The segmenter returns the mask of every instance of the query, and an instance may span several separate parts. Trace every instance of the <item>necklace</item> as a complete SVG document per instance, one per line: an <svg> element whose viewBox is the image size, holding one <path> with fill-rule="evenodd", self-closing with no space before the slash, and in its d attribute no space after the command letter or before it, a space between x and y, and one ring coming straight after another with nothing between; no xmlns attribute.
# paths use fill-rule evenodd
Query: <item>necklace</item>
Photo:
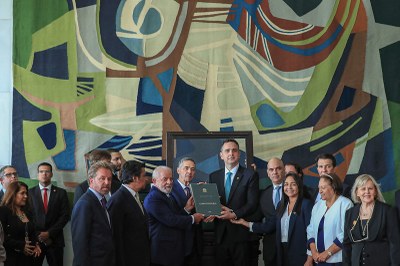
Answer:
<svg viewBox="0 0 400 266"><path fill-rule="evenodd" d="M368 225L370 220L369 218L366 222L362 222L364 221L360 219L360 223L362 231L362 236L365 237L367 235L368 231ZM364 227L363 224L363 223L365 223Z"/></svg>
<svg viewBox="0 0 400 266"><path fill-rule="evenodd" d="M18 213L16 213L17 217L23 222L26 220L26 216L24 212L22 210L20 214Z"/></svg>

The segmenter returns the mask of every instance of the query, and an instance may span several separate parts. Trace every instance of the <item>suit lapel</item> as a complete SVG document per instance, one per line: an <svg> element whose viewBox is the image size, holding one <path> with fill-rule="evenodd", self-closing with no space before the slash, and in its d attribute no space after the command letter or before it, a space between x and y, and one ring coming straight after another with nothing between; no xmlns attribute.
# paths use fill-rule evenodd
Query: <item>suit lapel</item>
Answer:
<svg viewBox="0 0 400 266"><path fill-rule="evenodd" d="M38 184L34 190L34 197L33 197L36 202L36 206L37 206L41 214L45 214L43 203L43 201L40 188Z"/></svg>
<svg viewBox="0 0 400 266"><path fill-rule="evenodd" d="M292 211L289 221L289 228L288 235L288 239L289 241L293 232L296 221L298 217L297 217L298 215L294 212Z"/></svg>
<svg viewBox="0 0 400 266"><path fill-rule="evenodd" d="M228 201L229 202L232 196L235 192L236 188L237 190L238 185L242 179L241 177L243 176L243 170L244 170L240 165L236 174L233 178L233 180L229 196Z"/></svg>
<svg viewBox="0 0 400 266"><path fill-rule="evenodd" d="M46 213L51 213L51 210L55 209L54 208L54 203L55 205L58 190L56 186L52 185L51 188L50 197L48 203L48 212Z"/></svg>
<svg viewBox="0 0 400 266"><path fill-rule="evenodd" d="M218 190L220 197L221 203L224 205L226 205L225 185L225 172L224 168L222 169L221 169L217 175L221 177L220 178L216 178L216 182Z"/></svg>

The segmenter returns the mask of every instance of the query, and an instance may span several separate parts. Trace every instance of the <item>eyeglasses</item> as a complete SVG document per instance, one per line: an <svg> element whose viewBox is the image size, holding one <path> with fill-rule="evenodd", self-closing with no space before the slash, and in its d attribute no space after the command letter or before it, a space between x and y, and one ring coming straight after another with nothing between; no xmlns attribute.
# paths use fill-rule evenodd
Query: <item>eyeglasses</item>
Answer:
<svg viewBox="0 0 400 266"><path fill-rule="evenodd" d="M18 177L18 176L17 172L14 172L10 173L6 173L2 175L8 177L6 178L11 178L12 176L17 177Z"/></svg>

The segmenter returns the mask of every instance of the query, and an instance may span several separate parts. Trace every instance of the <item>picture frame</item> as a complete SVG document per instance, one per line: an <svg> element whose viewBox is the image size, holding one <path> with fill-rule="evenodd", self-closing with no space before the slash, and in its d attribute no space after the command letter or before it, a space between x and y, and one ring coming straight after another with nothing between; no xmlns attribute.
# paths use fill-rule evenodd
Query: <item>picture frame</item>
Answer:
<svg viewBox="0 0 400 266"><path fill-rule="evenodd" d="M196 163L196 175L192 182L207 182L209 174L219 169L224 167L224 163L220 158L220 150L224 140L229 139L234 139L239 143L240 157L240 164L245 167L249 167L253 162L253 140L252 131L239 131L235 132L167 132L166 161L167 166L173 169L174 178L178 177L176 170L180 160L184 157L191 157Z"/></svg>

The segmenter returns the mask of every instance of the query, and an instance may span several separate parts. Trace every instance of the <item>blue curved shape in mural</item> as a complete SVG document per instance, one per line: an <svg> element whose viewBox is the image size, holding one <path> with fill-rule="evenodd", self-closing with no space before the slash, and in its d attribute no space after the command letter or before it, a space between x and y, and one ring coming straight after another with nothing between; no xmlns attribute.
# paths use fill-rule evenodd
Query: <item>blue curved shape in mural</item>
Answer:
<svg viewBox="0 0 400 266"><path fill-rule="evenodd" d="M278 127L284 124L284 120L281 117L270 105L266 104L263 104L258 107L256 114L261 123L263 127L270 128Z"/></svg>
<svg viewBox="0 0 400 266"><path fill-rule="evenodd" d="M33 62L31 70L34 73L45 77L61 79L68 80L69 78L68 63L67 46L67 42L62 44L48 49L47 50L35 52L33 58Z"/></svg>
<svg viewBox="0 0 400 266"><path fill-rule="evenodd" d="M138 55L134 53L121 41L117 35L117 31L116 29L118 10L121 1L116 0L114 1L110 1L100 0L98 7L98 18L99 40L107 56L111 58L127 64L136 66L138 57Z"/></svg>
<svg viewBox="0 0 400 266"><path fill-rule="evenodd" d="M24 142L23 139L23 121L47 121L51 119L51 113L43 110L33 105L28 101L15 89L13 89L13 105L14 107L18 106L18 108L13 108L12 134L13 138L12 143L12 156L11 160L12 164L16 167L20 176L25 177L30 177L30 176L26 162Z"/></svg>
<svg viewBox="0 0 400 266"><path fill-rule="evenodd" d="M43 142L47 149L51 149L54 148L57 142L56 136L57 134L57 128L55 123L53 122L44 125L36 129L41 138Z"/></svg>
<svg viewBox="0 0 400 266"><path fill-rule="evenodd" d="M75 153L76 143L75 144L76 138L76 132L73 130L63 130L64 139L65 143L65 149L60 153L54 156L53 155L53 159L57 168L61 170L71 171L76 169Z"/></svg>

